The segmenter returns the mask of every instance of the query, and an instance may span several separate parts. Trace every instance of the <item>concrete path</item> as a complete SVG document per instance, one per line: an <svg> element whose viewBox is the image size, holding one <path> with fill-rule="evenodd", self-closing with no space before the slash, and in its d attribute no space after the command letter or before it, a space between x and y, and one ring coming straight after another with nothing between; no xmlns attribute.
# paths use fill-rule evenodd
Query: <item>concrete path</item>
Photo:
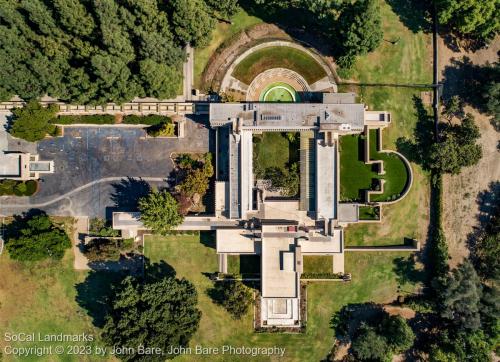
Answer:
<svg viewBox="0 0 500 362"><path fill-rule="evenodd" d="M5 204L0 202L0 206L3 208L17 208L24 209L28 207L31 208L42 208L50 205L67 198L73 195L93 186L97 184L109 182L120 181L127 178L129 176L122 176L118 177L110 177L99 179L78 187L67 193L56 197L48 201L41 203L37 203L13 204ZM153 177L142 177L141 179L148 182L160 182L165 181L165 178Z"/></svg>
<svg viewBox="0 0 500 362"><path fill-rule="evenodd" d="M194 77L194 50L189 44L186 48L187 60L184 64L183 69L183 96L186 101L192 99L192 93Z"/></svg>
<svg viewBox="0 0 500 362"><path fill-rule="evenodd" d="M90 270L88 263L88 259L84 255L82 251L82 241L80 238L80 234L88 234L88 226L89 218L86 216L80 216L76 218L72 238L74 257L74 270Z"/></svg>

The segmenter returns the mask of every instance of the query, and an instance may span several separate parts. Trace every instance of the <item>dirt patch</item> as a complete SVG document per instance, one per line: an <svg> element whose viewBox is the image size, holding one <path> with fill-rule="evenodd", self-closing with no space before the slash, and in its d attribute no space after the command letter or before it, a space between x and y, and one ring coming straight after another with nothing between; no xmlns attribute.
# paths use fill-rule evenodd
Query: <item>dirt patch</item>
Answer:
<svg viewBox="0 0 500 362"><path fill-rule="evenodd" d="M444 177L443 189L444 209L444 230L448 242L451 259L450 266L455 266L469 255L467 240L479 224L480 204L477 199L478 194L488 189L490 182L500 180L500 154L497 148L500 137L500 133L496 132L490 123L490 118L467 106L465 111L473 114L481 131L481 138L480 142L483 148L483 156L478 165L463 170L460 175L452 176L448 175ZM439 38L439 66L441 70L452 64L452 59L459 59L467 56L473 64L478 65L497 62L500 49L500 35L488 47L472 52L461 49L453 50L445 45L443 40ZM450 89L450 94L459 92Z"/></svg>
<svg viewBox="0 0 500 362"><path fill-rule="evenodd" d="M444 229L447 239L451 259L449 264L453 267L470 254L467 243L468 238L479 225L480 205L478 201L478 195L488 189L490 182L500 180L500 154L497 146L500 139L500 134L491 126L489 118L468 107L466 111L471 113L475 116L476 122L481 131L481 143L483 150L483 157L477 165L462 170L461 174L453 176L448 175L444 176L444 198Z"/></svg>
<svg viewBox="0 0 500 362"><path fill-rule="evenodd" d="M406 307L402 307L387 305L388 306L384 306L384 310L390 315L395 315L403 317L405 319L411 319L415 317L416 313L415 311L411 309Z"/></svg>

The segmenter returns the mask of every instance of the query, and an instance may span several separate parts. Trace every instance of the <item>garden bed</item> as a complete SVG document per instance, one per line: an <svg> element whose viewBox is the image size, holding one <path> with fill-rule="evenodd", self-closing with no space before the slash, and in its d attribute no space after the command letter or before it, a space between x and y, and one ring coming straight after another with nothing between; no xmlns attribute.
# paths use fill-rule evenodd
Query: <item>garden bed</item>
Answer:
<svg viewBox="0 0 500 362"><path fill-rule="evenodd" d="M286 46L271 46L256 51L250 54L241 61L235 68L232 75L239 80L249 85L256 76L266 70L274 68L285 68L294 71L302 76L310 85L327 76L326 72L318 62L308 54L301 50Z"/></svg>
<svg viewBox="0 0 500 362"><path fill-rule="evenodd" d="M359 219L362 220L380 220L380 207L376 206L360 206L359 209Z"/></svg>

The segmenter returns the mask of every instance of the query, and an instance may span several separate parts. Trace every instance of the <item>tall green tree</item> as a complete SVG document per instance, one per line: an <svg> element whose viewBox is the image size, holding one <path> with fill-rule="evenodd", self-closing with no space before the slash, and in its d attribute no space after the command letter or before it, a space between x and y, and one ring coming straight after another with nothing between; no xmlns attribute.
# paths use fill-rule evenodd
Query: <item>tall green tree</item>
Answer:
<svg viewBox="0 0 500 362"><path fill-rule="evenodd" d="M177 200L167 191L159 191L153 190L150 194L139 199L138 205L141 213L141 220L146 227L150 228L153 232L158 233L163 235L168 233L173 228L179 225L183 222L183 217L179 212L179 208Z"/></svg>
<svg viewBox="0 0 500 362"><path fill-rule="evenodd" d="M173 277L168 277L153 281L142 281L127 277L115 290L109 302L111 309L103 329L103 339L109 346L130 347L134 352L119 355L120 359L127 361L162 361L176 357L168 354L169 347L186 347L189 341L198 328L201 316L201 312L197 308L197 293L195 287L188 281L184 279L180 280ZM139 345L151 349L159 349L161 353L141 354L138 349Z"/></svg>
<svg viewBox="0 0 500 362"><path fill-rule="evenodd" d="M480 301L482 294L482 287L478 276L473 266L469 261L465 261L444 278L440 286L439 294L438 298L439 302L438 304L441 317L460 330L467 331L475 331L479 329L481 325L480 314Z"/></svg>
<svg viewBox="0 0 500 362"><path fill-rule="evenodd" d="M359 334L352 343L352 348L356 357L363 361L385 361L390 359L390 350L385 338L376 332L375 328L367 325L362 325L359 330Z"/></svg>
<svg viewBox="0 0 500 362"><path fill-rule="evenodd" d="M31 142L34 142L42 139L54 129L50 122L55 116L59 106L53 105L46 107L44 107L36 101L30 101L25 107L13 109L13 123L9 131L12 136L24 139Z"/></svg>
<svg viewBox="0 0 500 362"><path fill-rule="evenodd" d="M239 319L246 314L252 302L252 294L249 288L244 285L240 280L225 280L217 282L215 286L209 293L212 296L216 303L221 304L235 319Z"/></svg>
<svg viewBox="0 0 500 362"><path fill-rule="evenodd" d="M486 108L489 114L493 115L493 123L497 131L500 131L500 82L491 82L486 88L485 96L486 100Z"/></svg>
<svg viewBox="0 0 500 362"><path fill-rule="evenodd" d="M215 20L211 15L210 10L204 0L174 0L170 2L173 10L172 15L172 21L174 32L182 43L197 46L206 46L211 38L211 34L215 24Z"/></svg>
<svg viewBox="0 0 500 362"><path fill-rule="evenodd" d="M356 55L363 55L372 51L380 45L383 37L380 10L377 0L356 0L354 3L346 2L342 9L336 22L335 31L332 35L338 42L341 48L338 61L344 66L349 64Z"/></svg>
<svg viewBox="0 0 500 362"><path fill-rule="evenodd" d="M70 239L64 230L54 224L46 214L42 214L27 218L18 222L20 225L13 236L9 236L7 239L6 247L12 259L23 261L38 261L49 258L56 259L62 259L66 250L71 246Z"/></svg>
<svg viewBox="0 0 500 362"><path fill-rule="evenodd" d="M239 7L238 0L205 0L206 4L212 9L220 16L227 18L229 18L235 14L239 9Z"/></svg>
<svg viewBox="0 0 500 362"><path fill-rule="evenodd" d="M480 37L486 40L492 39L500 30L500 0L491 0L487 1L481 0L435 0L438 15L439 23L448 25L452 29L460 34L465 35Z"/></svg>
<svg viewBox="0 0 500 362"><path fill-rule="evenodd" d="M467 114L460 125L445 126L441 134L442 142L434 143L431 147L429 161L431 168L440 173L445 173L458 174L463 167L468 167L477 164L482 156L482 146L476 143L480 136L479 129L475 123L474 118L471 114Z"/></svg>

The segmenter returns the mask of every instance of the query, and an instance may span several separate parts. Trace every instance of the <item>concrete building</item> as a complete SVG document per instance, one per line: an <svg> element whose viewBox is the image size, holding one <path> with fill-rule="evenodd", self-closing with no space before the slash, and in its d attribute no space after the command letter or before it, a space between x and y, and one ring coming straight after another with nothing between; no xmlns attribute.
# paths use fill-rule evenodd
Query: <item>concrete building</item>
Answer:
<svg viewBox="0 0 500 362"><path fill-rule="evenodd" d="M363 132L368 123L372 127L386 127L390 122L390 113L367 111L363 104L355 103L355 95L351 93L339 94L324 94L322 103L211 103L209 113L210 125L217 130L217 156L216 213L218 217L241 221L239 225L228 229L217 230L217 250L221 273L227 273L227 255L255 254L261 256L261 326L300 327L300 276L303 272L303 255L331 255L333 260L332 273L344 273L343 225L339 218L339 135ZM257 185L253 172L253 134L263 132L295 132L308 133L310 142L301 150L301 199L293 200L266 196L266 191ZM349 213L357 213L357 209L343 208Z"/></svg>

